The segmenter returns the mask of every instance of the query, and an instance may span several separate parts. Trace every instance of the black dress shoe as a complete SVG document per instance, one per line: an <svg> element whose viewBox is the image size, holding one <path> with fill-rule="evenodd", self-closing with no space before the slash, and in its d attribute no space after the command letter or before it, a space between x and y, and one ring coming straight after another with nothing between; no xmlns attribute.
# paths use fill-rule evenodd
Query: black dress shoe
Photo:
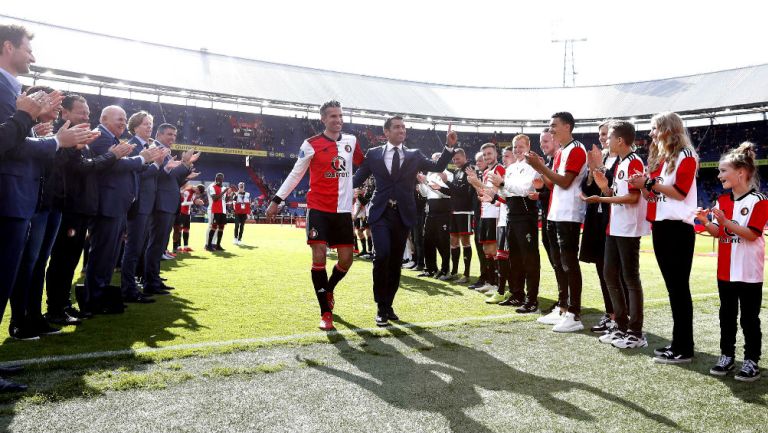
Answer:
<svg viewBox="0 0 768 433"><path fill-rule="evenodd" d="M48 335L57 335L62 333L61 329L50 325L45 319L40 318L34 322L33 327L34 332L41 336Z"/></svg>
<svg viewBox="0 0 768 433"><path fill-rule="evenodd" d="M28 387L26 385L20 384L1 378L0 379L0 393L4 393L21 392L26 391Z"/></svg>
<svg viewBox="0 0 768 433"><path fill-rule="evenodd" d="M126 297L123 301L127 303L132 303L147 304L156 302L155 299L150 298L145 296L141 294L135 294L137 295Z"/></svg>
<svg viewBox="0 0 768 433"><path fill-rule="evenodd" d="M433 275L433 273L429 271L425 271L417 275L417 277L432 277Z"/></svg>
<svg viewBox="0 0 768 433"><path fill-rule="evenodd" d="M35 332L35 331L32 327L26 326L20 327L22 326L11 325L9 328L9 333L10 337L16 340L25 341L32 341L39 340L40 338L39 334Z"/></svg>
<svg viewBox="0 0 768 433"><path fill-rule="evenodd" d="M175 290L175 287L169 286L163 284L161 287L162 290L170 291Z"/></svg>
<svg viewBox="0 0 768 433"><path fill-rule="evenodd" d="M3 376L18 374L24 371L24 367L20 366L8 366L4 367L0 367L0 375Z"/></svg>
<svg viewBox="0 0 768 433"><path fill-rule="evenodd" d="M45 319L50 323L63 326L73 325L79 325L83 322L81 320L71 316L65 312L55 313L49 313L44 314Z"/></svg>
<svg viewBox="0 0 768 433"><path fill-rule="evenodd" d="M380 327L384 327L388 326L388 314L379 311L376 316L375 319L376 325Z"/></svg>
<svg viewBox="0 0 768 433"><path fill-rule="evenodd" d="M161 288L145 288L144 291L144 295L165 295L170 294L170 292Z"/></svg>
<svg viewBox="0 0 768 433"><path fill-rule="evenodd" d="M71 306L64 309L64 313L68 315L77 319L83 320L91 318L93 316L92 312L79 310Z"/></svg>
<svg viewBox="0 0 768 433"><path fill-rule="evenodd" d="M387 315L388 320L397 321L401 320L399 318L394 311L393 308L390 307L388 310Z"/></svg>

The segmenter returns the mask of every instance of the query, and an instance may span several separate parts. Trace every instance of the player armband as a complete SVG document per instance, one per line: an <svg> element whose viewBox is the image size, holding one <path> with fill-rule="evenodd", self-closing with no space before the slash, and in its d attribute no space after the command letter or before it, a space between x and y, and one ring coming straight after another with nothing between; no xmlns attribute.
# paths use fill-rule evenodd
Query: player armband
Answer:
<svg viewBox="0 0 768 433"><path fill-rule="evenodd" d="M272 202L273 202L279 205L280 204L284 201L280 197L276 195L272 198Z"/></svg>

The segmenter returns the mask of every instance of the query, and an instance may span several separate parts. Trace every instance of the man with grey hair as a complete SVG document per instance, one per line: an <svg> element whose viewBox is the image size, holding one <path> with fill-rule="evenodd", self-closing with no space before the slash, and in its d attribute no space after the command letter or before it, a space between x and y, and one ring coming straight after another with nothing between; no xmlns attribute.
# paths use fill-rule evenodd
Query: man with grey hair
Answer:
<svg viewBox="0 0 768 433"><path fill-rule="evenodd" d="M245 223L251 212L251 197L249 192L245 191L245 182L238 182L238 190L235 194L234 199L235 225L233 243L236 245L242 245L242 239Z"/></svg>

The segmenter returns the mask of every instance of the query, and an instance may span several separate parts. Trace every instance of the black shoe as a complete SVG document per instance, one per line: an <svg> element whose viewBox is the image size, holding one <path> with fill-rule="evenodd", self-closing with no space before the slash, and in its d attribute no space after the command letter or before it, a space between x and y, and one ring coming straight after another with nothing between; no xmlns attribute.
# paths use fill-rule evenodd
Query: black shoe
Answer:
<svg viewBox="0 0 768 433"><path fill-rule="evenodd" d="M24 367L20 366L9 366L5 367L0 367L0 375L2 376L6 376L18 374L23 372L24 371Z"/></svg>
<svg viewBox="0 0 768 433"><path fill-rule="evenodd" d="M145 288L143 294L146 295L165 295L170 294L170 292L161 288Z"/></svg>
<svg viewBox="0 0 768 433"><path fill-rule="evenodd" d="M391 306L388 310L387 315L388 320L397 321L401 320L399 318L394 311L392 307Z"/></svg>
<svg viewBox="0 0 768 433"><path fill-rule="evenodd" d="M761 375L760 370L757 363L749 359L745 359L742 368L734 377L736 380L744 382L753 382L759 379Z"/></svg>
<svg viewBox="0 0 768 433"><path fill-rule="evenodd" d="M1 378L0 379L0 393L6 393L21 392L26 391L28 387L26 385L20 384Z"/></svg>
<svg viewBox="0 0 768 433"><path fill-rule="evenodd" d="M709 372L713 375L718 376L724 376L734 369L735 366L734 357L724 355L720 355L716 365L711 368Z"/></svg>
<svg viewBox="0 0 768 433"><path fill-rule="evenodd" d="M429 271L425 271L417 275L417 277L432 277L433 275L433 273Z"/></svg>
<svg viewBox="0 0 768 433"><path fill-rule="evenodd" d="M35 330L30 327L20 327L12 324L9 328L9 333L10 337L16 340L25 341L32 341L39 340L40 338L39 334L36 333Z"/></svg>
<svg viewBox="0 0 768 433"><path fill-rule="evenodd" d="M170 291L175 290L175 287L165 285L164 283L161 287L162 290Z"/></svg>
<svg viewBox="0 0 768 433"><path fill-rule="evenodd" d="M654 351L654 355L656 356L660 356L665 353L670 351L672 346L671 347L671 344L660 348L655 349Z"/></svg>
<svg viewBox="0 0 768 433"><path fill-rule="evenodd" d="M520 299L510 298L507 300L499 303L499 305L504 306L520 307L524 305L524 301Z"/></svg>
<svg viewBox="0 0 768 433"><path fill-rule="evenodd" d="M422 271L424 270L424 266L422 265L417 265L415 269L414 270L418 271Z"/></svg>
<svg viewBox="0 0 768 433"><path fill-rule="evenodd" d="M604 314L596 325L590 328L591 332L598 333L605 333L609 328L612 321L609 314Z"/></svg>
<svg viewBox="0 0 768 433"><path fill-rule="evenodd" d="M34 322L33 326L34 332L41 336L52 335L57 335L62 333L62 330L59 328L51 326L45 319L41 318Z"/></svg>
<svg viewBox="0 0 768 433"><path fill-rule="evenodd" d="M156 300L143 295L139 293L135 295L124 298L124 302L128 303L132 303L147 304L156 302Z"/></svg>
<svg viewBox="0 0 768 433"><path fill-rule="evenodd" d="M210 245L205 245L204 249L207 251L212 252L216 251L216 249Z"/></svg>
<svg viewBox="0 0 768 433"><path fill-rule="evenodd" d="M472 289L473 290L483 286L484 284L485 286L485 281L478 279L475 283L468 286L468 289Z"/></svg>
<svg viewBox="0 0 768 433"><path fill-rule="evenodd" d="M378 311L376 316L375 319L376 325L380 327L385 327L389 325L388 320L388 316L387 314L380 311Z"/></svg>
<svg viewBox="0 0 768 433"><path fill-rule="evenodd" d="M93 314L87 311L82 311L71 306L64 309L64 313L68 315L73 318L83 320L91 318Z"/></svg>
<svg viewBox="0 0 768 433"><path fill-rule="evenodd" d="M418 268L418 265L414 263L414 264L404 269L406 269L413 270Z"/></svg>
<svg viewBox="0 0 768 433"><path fill-rule="evenodd" d="M160 281L167 281L167 278L161 277L159 277Z"/></svg>
<svg viewBox="0 0 768 433"><path fill-rule="evenodd" d="M523 314L528 314L537 313L539 312L538 305L536 304L529 304L527 303L522 306L516 309L516 313Z"/></svg>
<svg viewBox="0 0 768 433"><path fill-rule="evenodd" d="M680 353L670 350L654 357L653 361L660 364L674 364L691 363L693 356Z"/></svg>
<svg viewBox="0 0 768 433"><path fill-rule="evenodd" d="M55 313L49 313L44 314L45 319L50 323L63 326L74 326L79 325L83 322L76 318L71 316L65 312Z"/></svg>
<svg viewBox="0 0 768 433"><path fill-rule="evenodd" d="M221 252L225 251L225 249L219 245L217 245L213 247L216 251L221 251Z"/></svg>

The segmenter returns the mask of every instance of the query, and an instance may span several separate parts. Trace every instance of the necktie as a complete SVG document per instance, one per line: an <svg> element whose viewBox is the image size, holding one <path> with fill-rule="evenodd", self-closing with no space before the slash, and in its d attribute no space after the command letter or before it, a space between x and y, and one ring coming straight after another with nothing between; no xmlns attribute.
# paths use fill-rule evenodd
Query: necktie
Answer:
<svg viewBox="0 0 768 433"><path fill-rule="evenodd" d="M399 149L396 147L393 148L394 154L392 160L391 173L391 178L395 178L399 175L400 164Z"/></svg>

